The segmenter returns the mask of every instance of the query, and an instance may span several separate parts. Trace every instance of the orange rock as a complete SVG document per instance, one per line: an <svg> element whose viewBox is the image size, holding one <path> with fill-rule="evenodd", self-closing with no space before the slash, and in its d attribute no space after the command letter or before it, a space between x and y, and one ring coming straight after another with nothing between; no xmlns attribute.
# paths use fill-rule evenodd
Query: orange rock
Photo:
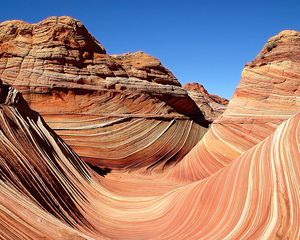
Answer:
<svg viewBox="0 0 300 240"><path fill-rule="evenodd" d="M242 77L233 97L225 111L220 117L213 122L210 129L205 136L187 156L184 160L179 163L172 174L179 175L191 180L201 179L209 176L227 165L247 150L260 142L275 131L278 125L300 111L300 103L299 99L300 93L300 33L295 31L284 31L271 38L258 55L255 60L246 65L242 73ZM192 165L192 174L190 171Z"/></svg>
<svg viewBox="0 0 300 240"><path fill-rule="evenodd" d="M300 112L277 127L275 132L261 142L242 154L218 172L200 181L182 185L160 176L130 176L126 173L122 175L124 179L103 178L88 168L85 164L45 123L39 114L30 110L20 94L8 85L1 85L0 122L1 129L0 136L0 236L6 239L98 239L241 239L296 239L300 232L299 222L300 202L297 194L300 190L300 176L297 171L300 167L299 156L300 128ZM121 180L130 191L117 191ZM133 187L145 185L148 192L138 190ZM131 191L137 191L142 195L132 195ZM106 187L107 182L114 191Z"/></svg>
<svg viewBox="0 0 300 240"><path fill-rule="evenodd" d="M225 111L227 105L228 105L229 101L216 95L208 93L204 86L198 83L188 83L183 86L183 88L187 90L189 95L195 102L199 108L203 113L205 118L209 121L212 122Z"/></svg>
<svg viewBox="0 0 300 240"><path fill-rule="evenodd" d="M61 48L56 55L47 42L53 37L43 36L39 41L48 51L37 53L51 58L45 60L18 49L17 42L11 39L21 31L30 47L35 26L46 26L40 33L55 30L58 24L64 26L58 29L68 29L71 18L49 18L43 24L30 25L17 21L3 23L6 34L1 35L1 59L0 106L0 238L12 240L19 239L217 239L298 239L300 234L299 220L300 208L299 196L300 188L300 151L300 106L299 101L300 71L300 33L293 31L285 31L272 38L255 60L244 68L240 84L224 113L213 122L211 127L197 145L192 148L206 130L199 122L207 123L196 104L189 98L186 91L175 84L161 84L152 79L141 79L136 76L107 76L111 70L123 74L133 68L148 74L154 64L148 62L148 56L142 56L144 63L140 69L136 56L130 56L126 61L121 57L107 56L99 43L88 44L93 54L84 51L81 55L99 62L83 67L78 60L61 62ZM66 30L59 40L68 39L69 48L77 51L86 43L77 43ZM39 111L62 138L57 135L36 111L32 111L21 94L6 82L11 82L21 91L34 109ZM207 91L199 85L192 85L193 90L205 95ZM66 144L62 137L90 164L91 168ZM89 71L94 68L106 77L94 77ZM162 73L152 71L156 77ZM100 64L103 59L110 63ZM161 169L165 171L150 171Z"/></svg>
<svg viewBox="0 0 300 240"><path fill-rule="evenodd" d="M92 37L80 21L67 17L50 17L34 25L19 21L8 21L0 24L0 76L4 82L10 84L23 93L31 108L40 113L51 127L86 161L92 165L117 169L148 168L156 168L160 170L167 165L177 163L200 140L206 131L209 123L204 117L202 112L182 87L174 75L161 64L159 60L147 54L141 52L118 55L108 55L102 45Z"/></svg>
<svg viewBox="0 0 300 240"><path fill-rule="evenodd" d="M40 115L30 109L20 93L13 88L5 84L0 84L0 174L0 237L6 239L41 239L46 237L62 239L86 236L71 226L86 227L86 218L82 215L79 205L85 205L84 193L79 191L79 186L90 184L91 176L86 165L45 123Z"/></svg>

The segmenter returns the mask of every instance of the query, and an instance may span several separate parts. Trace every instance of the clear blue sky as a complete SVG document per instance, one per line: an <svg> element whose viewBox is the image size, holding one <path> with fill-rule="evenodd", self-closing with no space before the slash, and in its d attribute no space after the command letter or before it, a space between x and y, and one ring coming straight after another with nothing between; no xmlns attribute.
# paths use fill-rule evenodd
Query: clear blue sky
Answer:
<svg viewBox="0 0 300 240"><path fill-rule="evenodd" d="M148 53L160 59L164 65L174 73L181 83L195 81L201 83L211 92L229 98L231 97L240 79L241 72L245 63L253 59L263 46L268 38L285 29L294 29L300 31L300 0L253 0L249 1L243 0L238 1L188 0L109 0L103 1L99 0L73 1L69 0L33 1L18 1L10 0L1 2L1 10L0 21L12 19L20 19L31 23L39 21L49 16L69 15L82 21L89 30L105 47L108 53L115 53L134 52L140 50Z"/></svg>

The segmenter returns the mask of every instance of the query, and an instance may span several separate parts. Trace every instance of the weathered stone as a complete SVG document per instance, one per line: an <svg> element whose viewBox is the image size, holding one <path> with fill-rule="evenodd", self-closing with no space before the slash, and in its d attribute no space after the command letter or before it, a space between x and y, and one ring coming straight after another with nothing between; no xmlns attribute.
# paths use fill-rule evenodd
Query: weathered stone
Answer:
<svg viewBox="0 0 300 240"><path fill-rule="evenodd" d="M216 95L208 93L204 86L198 83L188 83L183 86L184 89L188 91L189 96L193 99L199 108L203 113L205 119L211 122L212 122L224 112L229 102L228 100L220 97Z"/></svg>
<svg viewBox="0 0 300 240"><path fill-rule="evenodd" d="M116 169L139 168L146 168L152 165L161 170L167 164L174 164L178 161L199 141L206 131L209 123L204 117L202 112L182 87L174 75L161 64L159 60L143 52L131 53L120 55L108 55L103 47L87 30L82 23L69 17L51 17L35 24L30 24L19 21L8 21L0 24L0 76L6 84L10 84L22 92L30 107L41 114L49 125L86 161L97 166L108 167ZM170 144L164 147L162 143Z"/></svg>

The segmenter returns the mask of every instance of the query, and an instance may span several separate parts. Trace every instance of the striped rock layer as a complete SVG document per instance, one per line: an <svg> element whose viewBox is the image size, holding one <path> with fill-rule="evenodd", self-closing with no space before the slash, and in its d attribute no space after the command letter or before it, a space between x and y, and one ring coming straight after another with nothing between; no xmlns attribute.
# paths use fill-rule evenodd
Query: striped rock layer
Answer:
<svg viewBox="0 0 300 240"><path fill-rule="evenodd" d="M148 188L148 195L135 196L128 192L120 192L112 191L105 187L106 178L101 177L90 169L86 165L46 124L38 113L30 110L18 92L5 84L1 88L0 119L0 175L0 239L7 239L298 239L300 235L299 219L300 209L299 193L300 189L299 159L300 125L300 112L277 127L276 131L264 140L251 148L216 173L202 180L179 186L174 183L170 190L162 192L154 187L158 183L163 189L169 182L163 178L158 182L151 181L152 188ZM118 189L118 181L108 180L111 185Z"/></svg>
<svg viewBox="0 0 300 240"><path fill-rule="evenodd" d="M257 144L274 132L278 125L300 111L300 33L296 31L286 30L269 39L267 43L262 50L257 56L255 60L246 65L243 71L241 80L228 106L223 114L213 122L210 129L205 136L175 168L171 175L178 175L187 180L187 181L203 179L220 170L250 148Z"/></svg>
<svg viewBox="0 0 300 240"><path fill-rule="evenodd" d="M0 83L0 239L204 239L300 239L300 206L300 160L299 58L300 48L299 33L294 31L284 31L270 40L255 60L246 66L240 83L226 111L215 121L202 139L182 160L174 158L173 149L193 148L192 133L199 131L197 136L204 134L197 121L197 114L185 106L187 93L178 86L147 81L157 91L153 94L144 94L148 85L136 84L135 96L124 82L146 82L138 77L116 77L100 79L107 84L114 83L114 89L84 84L80 87L61 80L69 89L60 86L33 87L32 83L20 84L21 74L17 74L16 80L10 79L23 93L26 99L10 85ZM91 151L92 144L83 144L88 136L97 136L98 155L103 152L112 157L109 161L96 156L83 156ZM116 151L109 151L108 146L113 146L125 155L133 148L133 154L138 154L137 162L118 159L118 166L112 166ZM119 168L136 169L137 165L151 170L158 166L165 169L164 173L129 171L125 172L115 170ZM138 143L144 139L143 134L150 137L152 143L144 145L144 153L136 151ZM91 163L100 161L103 168L90 167L83 161L85 157ZM46 120L37 112L30 109L28 104L36 109L51 108L48 113L42 112ZM76 144L72 144L72 139L83 145L82 160L75 152L80 152ZM89 44L89 50L104 51L100 44ZM13 65L10 70L4 69L5 83L10 81L5 74L12 74L16 69ZM160 144L154 145L156 150L147 155L147 147L159 140ZM165 88L174 90L170 97L161 94ZM141 124L142 133L129 124ZM55 128L60 137L47 125L46 121ZM63 141L68 136L72 149ZM136 114L127 122L128 112ZM14 55L4 55L0 58L12 59ZM159 136L151 136L151 131L160 132ZM143 119L142 123L130 121ZM120 131L128 131L117 137ZM189 122L191 131L186 131ZM108 129L100 132L93 129ZM45 94L35 93L37 89ZM116 115L106 115L108 111ZM88 121L88 126L80 123ZM108 167L115 168L111 173ZM155 122L147 125L148 120ZM133 134L135 141L130 141Z"/></svg>
<svg viewBox="0 0 300 240"><path fill-rule="evenodd" d="M31 111L19 92L7 85L3 85L0 80L0 192L0 239L41 239L45 236L56 236L62 239L81 234L73 228L81 226L86 227L88 223L82 214L80 205L87 201L80 190L80 186L90 181L91 177L85 164L45 123L38 113Z"/></svg>
<svg viewBox="0 0 300 240"><path fill-rule="evenodd" d="M8 21L0 24L0 78L6 83L11 85L22 92L30 107L41 114L52 129L76 151L85 161L94 166L116 169L162 169L169 165L173 165L185 156L190 150L202 137L207 130L209 122L204 117L202 112L170 71L165 68L158 60L142 52L119 55L108 55L102 45L90 35L82 23L69 17L50 17L34 25L19 21Z"/></svg>

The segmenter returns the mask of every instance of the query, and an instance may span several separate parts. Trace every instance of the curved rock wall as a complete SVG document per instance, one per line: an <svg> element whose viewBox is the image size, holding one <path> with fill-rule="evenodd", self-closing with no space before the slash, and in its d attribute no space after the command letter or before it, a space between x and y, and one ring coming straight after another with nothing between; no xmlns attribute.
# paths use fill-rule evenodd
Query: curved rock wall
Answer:
<svg viewBox="0 0 300 240"><path fill-rule="evenodd" d="M22 94L8 84L0 84L0 239L190 239L298 239L300 235L299 221L300 207L299 197L300 187L300 116L299 93L300 33L293 31L284 31L270 40L255 60L246 66L233 99L224 113L218 118L197 145L193 147L206 130L197 120L198 112L193 112L194 107L185 90L175 84L164 84L146 80L129 77L116 77L101 79L101 84L86 84L69 81L65 72L57 85L52 82L39 82L35 79L29 82L22 72L7 62L15 62L18 57L7 54L3 43L8 37L2 34L1 61L6 62L2 70L5 82L11 82L19 88L34 110L40 109L42 116L30 109ZM41 25L61 26L67 20L79 24L63 17L46 19ZM92 39L88 48L105 55L105 49ZM13 26L9 33L15 34L25 26L22 22L8 22L0 26L20 25L16 30ZM70 34L66 32L67 47L81 49L81 44L71 43ZM116 57L119 64L137 65L135 57L126 62L122 57ZM77 37L82 32L90 39L83 28L75 31ZM14 80L9 78L11 74L16 74ZM46 123L55 129L61 139ZM81 159L72 149L82 155ZM71 144L72 150L63 140ZM17 47L19 40L12 43ZM29 31L26 26L22 33ZM90 168L82 159L90 163Z"/></svg>
<svg viewBox="0 0 300 240"><path fill-rule="evenodd" d="M68 17L51 17L35 24L30 24L20 21L8 21L0 24L0 78L6 83L10 84L22 92L30 107L41 114L49 125L86 161L94 166L121 169L139 168L160 170L171 164L178 162L202 137L206 131L209 123L204 117L202 112L170 71L165 68L157 59L141 52L118 55L108 55L102 45L91 36L80 21Z"/></svg>
<svg viewBox="0 0 300 240"><path fill-rule="evenodd" d="M281 123L300 111L300 33L295 31L284 31L269 39L267 43L258 55L255 60L246 65L242 73L242 77L233 97L225 111L220 117L213 122L210 129L205 136L189 154L176 166L176 170L171 174L185 175L187 179L194 180L204 178L218 171L250 148L264 139L272 133L278 126ZM190 169L193 169L191 174Z"/></svg>

